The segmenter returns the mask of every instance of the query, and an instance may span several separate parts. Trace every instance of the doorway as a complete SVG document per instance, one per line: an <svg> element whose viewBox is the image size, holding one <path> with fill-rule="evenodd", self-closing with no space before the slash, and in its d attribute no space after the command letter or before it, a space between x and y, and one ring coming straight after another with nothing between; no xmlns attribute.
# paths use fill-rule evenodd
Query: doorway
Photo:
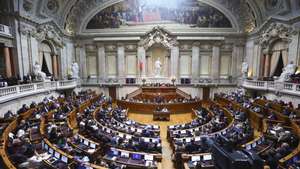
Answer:
<svg viewBox="0 0 300 169"><path fill-rule="evenodd" d="M203 100L208 100L210 97L210 88L208 87L204 87L203 90Z"/></svg>
<svg viewBox="0 0 300 169"><path fill-rule="evenodd" d="M113 102L117 101L116 100L116 86L110 86L109 89L109 95L112 99Z"/></svg>

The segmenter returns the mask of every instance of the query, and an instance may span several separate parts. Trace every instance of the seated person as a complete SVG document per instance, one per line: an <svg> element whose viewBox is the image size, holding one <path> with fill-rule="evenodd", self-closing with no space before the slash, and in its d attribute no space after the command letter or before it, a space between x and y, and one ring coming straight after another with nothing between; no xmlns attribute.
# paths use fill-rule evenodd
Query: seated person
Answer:
<svg viewBox="0 0 300 169"><path fill-rule="evenodd" d="M11 110L8 110L4 115L5 120L6 119L9 119L14 117L14 115Z"/></svg>

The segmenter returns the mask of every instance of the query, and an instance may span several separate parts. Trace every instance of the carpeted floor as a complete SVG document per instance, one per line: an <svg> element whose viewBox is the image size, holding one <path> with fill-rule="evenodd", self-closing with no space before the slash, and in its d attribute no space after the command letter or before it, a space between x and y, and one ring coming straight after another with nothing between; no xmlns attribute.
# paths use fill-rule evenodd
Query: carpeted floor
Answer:
<svg viewBox="0 0 300 169"><path fill-rule="evenodd" d="M152 114L148 114L136 113L130 112L128 115L129 118L138 122L145 124L155 124L160 126L160 132L162 144L162 158L163 156L162 162L158 165L158 169L174 169L173 163L172 160L172 154L173 152L169 143L167 140L167 126L177 124L181 124L190 122L192 120L192 116L191 113L173 114L170 117L170 121L153 121L152 118L153 118Z"/></svg>

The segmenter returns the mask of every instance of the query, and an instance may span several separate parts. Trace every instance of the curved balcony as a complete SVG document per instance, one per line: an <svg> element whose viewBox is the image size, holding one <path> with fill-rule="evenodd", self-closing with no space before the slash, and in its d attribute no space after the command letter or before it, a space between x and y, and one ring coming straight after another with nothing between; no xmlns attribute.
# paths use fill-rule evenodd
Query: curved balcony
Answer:
<svg viewBox="0 0 300 169"><path fill-rule="evenodd" d="M251 80L244 80L242 84L243 87L247 89L252 89L259 90L276 92L281 93L287 94L300 96L300 84L284 82L267 81Z"/></svg>
<svg viewBox="0 0 300 169"><path fill-rule="evenodd" d="M73 80L70 80L66 81L53 81L37 83L33 83L24 85L20 85L8 87L0 88L0 103L2 103L18 98L36 94L40 93L53 91L58 90L62 90L76 88L77 84L77 81Z"/></svg>

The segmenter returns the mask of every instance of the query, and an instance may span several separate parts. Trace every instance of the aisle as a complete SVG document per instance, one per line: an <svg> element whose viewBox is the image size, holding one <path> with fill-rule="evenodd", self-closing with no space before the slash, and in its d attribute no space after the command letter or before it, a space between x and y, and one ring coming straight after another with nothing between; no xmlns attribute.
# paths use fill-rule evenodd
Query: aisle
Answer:
<svg viewBox="0 0 300 169"><path fill-rule="evenodd" d="M128 115L129 118L138 122L145 124L152 124L159 125L160 127L160 133L162 144L162 161L160 165L159 163L158 169L175 169L173 165L172 158L172 154L173 152L169 143L167 140L167 126L177 124L187 123L191 121L192 120L191 113L184 113L180 114L172 115L171 114L170 121L157 122L152 120L152 116L151 114L147 114L135 113L130 112Z"/></svg>

